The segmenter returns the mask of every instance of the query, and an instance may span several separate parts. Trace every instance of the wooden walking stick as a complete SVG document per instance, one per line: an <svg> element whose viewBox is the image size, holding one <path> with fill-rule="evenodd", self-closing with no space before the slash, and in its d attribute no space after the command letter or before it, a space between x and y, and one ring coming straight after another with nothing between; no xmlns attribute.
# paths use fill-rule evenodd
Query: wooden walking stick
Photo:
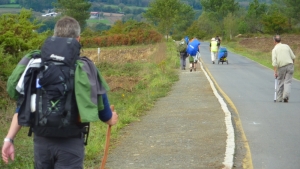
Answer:
<svg viewBox="0 0 300 169"><path fill-rule="evenodd" d="M102 160L100 169L105 169L105 166L107 158L109 147L110 138L111 130L111 125L109 125L107 129L106 138L104 153ZM110 107L113 112L114 110L114 105L110 105L112 106Z"/></svg>

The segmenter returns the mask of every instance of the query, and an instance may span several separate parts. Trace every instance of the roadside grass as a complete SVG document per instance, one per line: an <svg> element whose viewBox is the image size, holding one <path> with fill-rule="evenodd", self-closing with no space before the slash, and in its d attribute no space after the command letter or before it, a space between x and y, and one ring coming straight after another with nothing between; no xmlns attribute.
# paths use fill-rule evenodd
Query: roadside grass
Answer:
<svg viewBox="0 0 300 169"><path fill-rule="evenodd" d="M154 106L156 100L167 95L171 88L172 84L178 80L178 72L176 68L179 66L178 59L171 51L175 51L175 44L171 42L159 44L156 51L150 56L150 62L139 61L128 63L118 64L118 69L113 71L105 70L109 68L106 63L101 63L97 65L103 73L103 76L118 77L122 75L122 77L139 77L140 79L131 91L121 90L110 92L107 93L111 104L115 105L115 108L119 116L119 121L117 125L112 127L111 142L113 148L118 144L118 138L120 135L120 130L128 125L132 122L139 120L139 117L143 115ZM92 128L91 136L89 139L89 144L86 148L85 167L88 168L96 168L100 166L103 153L104 144L107 125L100 122L98 123L92 123Z"/></svg>
<svg viewBox="0 0 300 169"><path fill-rule="evenodd" d="M33 157L33 137L29 137L27 136L29 129L30 128L24 127L19 132L16 138L15 139L15 161L11 162L7 165L6 166L2 160L0 160L0 168L3 169L30 169L34 168ZM0 122L1 126L0 130L1 138L5 138L9 128L13 114L14 114L16 106L14 102L11 102L9 107L6 111L4 110L0 110L1 117ZM1 145L1 150L2 148L2 143Z"/></svg>
<svg viewBox="0 0 300 169"><path fill-rule="evenodd" d="M246 48L239 44L238 41L224 41L226 42L222 43L222 46L226 46L229 51L240 54L252 60L273 70L272 62L272 58L271 51L269 52L264 52L257 50ZM294 78L300 80L300 51L298 51L297 46L291 46L291 47L293 51L296 56L294 67Z"/></svg>
<svg viewBox="0 0 300 169"><path fill-rule="evenodd" d="M258 51L250 50L252 49L245 48L238 44L238 42L227 42L225 44L228 50L230 50L232 52L240 54L247 57L248 58L263 65L267 67L272 68L271 60L271 56L270 53L265 53Z"/></svg>
<svg viewBox="0 0 300 169"><path fill-rule="evenodd" d="M112 127L111 140L111 147L115 147L118 143L118 139L121 133L121 129L133 122L138 121L141 116L146 114L154 105L156 100L167 95L171 88L174 82L178 81L178 74L179 60L176 54L176 48L174 42L171 41L157 44L156 50L149 57L150 59L146 62L143 60L139 60L132 62L121 63L103 62L96 64L104 77L115 78L138 78L139 80L132 88L131 90L126 90L122 89L109 91L108 96L111 104L114 105L119 117L119 121L117 125ZM105 143L107 125L99 121L97 122L91 123L90 132L85 152L84 168L88 169L99 168L102 159ZM28 127L23 127L15 139L15 161L5 166L1 159L0 168L3 169L30 169L34 168L33 163L33 137L28 137ZM0 111L2 115L0 120L1 128L0 130L1 138L4 138L6 134L10 124L12 116L15 111L15 105L12 101L10 108L5 111ZM126 49L126 47L121 47L117 49ZM105 48L101 48L101 52L107 49Z"/></svg>

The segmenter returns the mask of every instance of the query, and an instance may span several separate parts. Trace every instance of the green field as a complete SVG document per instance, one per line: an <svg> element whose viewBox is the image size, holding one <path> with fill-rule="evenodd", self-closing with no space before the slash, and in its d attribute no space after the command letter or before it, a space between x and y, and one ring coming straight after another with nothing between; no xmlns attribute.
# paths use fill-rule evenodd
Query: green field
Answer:
<svg viewBox="0 0 300 169"><path fill-rule="evenodd" d="M146 10L149 8L145 7L131 6L126 6L127 8L132 9L142 9ZM119 8L119 6L117 5L106 5L104 6L109 6L113 8Z"/></svg>
<svg viewBox="0 0 300 169"><path fill-rule="evenodd" d="M9 13L13 13L16 14L20 12L21 8L4 8L0 6L0 15L3 14Z"/></svg>
<svg viewBox="0 0 300 169"><path fill-rule="evenodd" d="M87 22L88 25L98 24L99 23L103 23L109 25L111 24L109 20L105 19L88 19Z"/></svg>
<svg viewBox="0 0 300 169"><path fill-rule="evenodd" d="M18 4L7 4L3 5L0 5L0 8L20 8L22 7ZM2 12L2 9L1 10Z"/></svg>
<svg viewBox="0 0 300 169"><path fill-rule="evenodd" d="M18 4L14 4L17 2L14 0L10 0L10 2L11 4L0 5L0 15L6 13L19 13L21 9L21 6Z"/></svg>

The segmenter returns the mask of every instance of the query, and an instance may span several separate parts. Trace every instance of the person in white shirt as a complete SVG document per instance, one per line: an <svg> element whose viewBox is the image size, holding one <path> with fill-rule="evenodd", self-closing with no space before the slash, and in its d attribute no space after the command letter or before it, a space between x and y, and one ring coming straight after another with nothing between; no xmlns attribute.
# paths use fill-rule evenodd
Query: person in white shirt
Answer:
<svg viewBox="0 0 300 169"><path fill-rule="evenodd" d="M273 37L275 45L272 51L272 65L274 68L274 77L278 79L277 90L277 96L276 101L280 102L284 101L283 102L287 103L289 99L291 90L291 84L293 76L294 70L294 66L295 56L293 52L290 47L286 44L282 44L280 35L275 35L274 38Z"/></svg>

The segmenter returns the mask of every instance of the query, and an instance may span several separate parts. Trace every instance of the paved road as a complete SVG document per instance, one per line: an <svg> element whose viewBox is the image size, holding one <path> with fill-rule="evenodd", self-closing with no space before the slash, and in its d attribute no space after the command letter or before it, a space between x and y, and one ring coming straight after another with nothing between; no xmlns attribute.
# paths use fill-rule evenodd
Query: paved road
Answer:
<svg viewBox="0 0 300 169"><path fill-rule="evenodd" d="M290 98L289 103L274 103L274 78L272 70L261 65L240 55L229 52L228 57L229 64L212 64L210 56L208 43L201 43L201 49L202 61L220 87L232 101L237 109L245 135L249 144L254 169L296 169L300 168L300 145L299 147L300 133L299 129L300 127L300 111L299 107L300 99L300 83L297 79L292 81L292 92Z"/></svg>

